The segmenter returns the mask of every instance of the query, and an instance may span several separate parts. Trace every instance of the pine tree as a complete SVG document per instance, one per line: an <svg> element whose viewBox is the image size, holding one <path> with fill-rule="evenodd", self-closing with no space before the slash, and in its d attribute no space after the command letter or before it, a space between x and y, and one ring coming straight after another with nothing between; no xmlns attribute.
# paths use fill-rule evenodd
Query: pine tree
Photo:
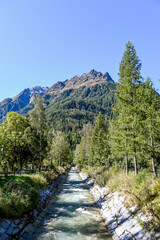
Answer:
<svg viewBox="0 0 160 240"><path fill-rule="evenodd" d="M144 144L145 152L146 150L149 154L149 158L151 159L152 171L156 178L156 157L157 153L159 155L160 135L160 130L159 126L160 120L160 98L156 92L153 87L153 83L152 83L150 78L148 76L145 83L142 87L143 87L141 94L143 95L143 102L141 102L140 108L142 112L144 117L143 124L143 130L144 139L146 144Z"/></svg>
<svg viewBox="0 0 160 240"><path fill-rule="evenodd" d="M94 165L100 165L98 166L104 165L102 164L108 165L109 146L108 143L108 133L107 126L103 117L101 113L102 112L100 112L97 118L93 132L92 136L91 147L91 151Z"/></svg>
<svg viewBox="0 0 160 240"><path fill-rule="evenodd" d="M123 151L125 156L126 162L126 173L128 173L128 153L133 159L135 171L136 176L138 172L137 161L137 157L140 144L139 133L139 124L141 121L141 116L138 111L139 106L140 102L137 101L137 91L141 84L141 77L140 73L141 65L140 61L137 56L135 49L131 42L126 43L126 49L122 58L119 69L119 82L117 87L116 96L116 105L115 110L118 114L117 118L118 126L118 134L121 139L121 144L124 149Z"/></svg>

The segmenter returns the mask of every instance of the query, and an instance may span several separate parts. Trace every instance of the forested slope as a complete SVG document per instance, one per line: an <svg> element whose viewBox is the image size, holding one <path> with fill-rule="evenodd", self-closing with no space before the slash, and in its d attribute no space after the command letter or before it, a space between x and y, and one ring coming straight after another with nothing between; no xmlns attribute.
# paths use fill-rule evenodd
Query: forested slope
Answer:
<svg viewBox="0 0 160 240"><path fill-rule="evenodd" d="M63 82L58 82L50 88L46 92L43 97L44 101L47 121L50 127L54 127L55 129L69 131L74 131L82 128L83 124L89 122L89 121L93 123L99 112L102 112L106 119L110 119L112 116L112 108L114 104L114 92L116 85L108 73L103 74L94 70L91 70L90 73L86 74L85 73L80 76L77 75L70 79ZM20 114L27 115L28 111L32 109L33 105L31 103L19 112Z"/></svg>

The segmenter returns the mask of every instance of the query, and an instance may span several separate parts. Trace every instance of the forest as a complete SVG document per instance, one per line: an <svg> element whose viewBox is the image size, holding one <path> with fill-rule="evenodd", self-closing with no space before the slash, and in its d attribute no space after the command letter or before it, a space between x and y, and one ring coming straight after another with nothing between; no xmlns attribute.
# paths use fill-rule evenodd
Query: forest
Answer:
<svg viewBox="0 0 160 240"><path fill-rule="evenodd" d="M1 217L9 215L6 209L16 201L21 201L16 199L13 187L15 183L25 181L24 178L13 179L13 175L26 176L25 174L31 175L31 181L36 182L33 176L37 176L38 187L43 186L60 173L61 174L73 164L74 164L81 170L87 173L89 177L93 178L95 182L101 186L108 186L111 191L123 191L130 199L130 204L136 203L143 210L152 214L156 224L160 224L160 178L159 174L160 158L160 97L154 88L151 80L148 76L145 81L141 75L141 62L132 43L128 41L119 68L119 81L117 84L115 92L115 102L112 110L111 119L105 118L104 113L100 111L95 121L91 121L83 125L82 130L72 131L60 131L50 126L46 119L43 97L38 96L34 98L34 108L29 113L29 117L25 117L15 112L9 112L0 127L0 172L1 176L0 191L0 201ZM11 213L11 217L15 217L15 213ZM76 102L70 102L72 106ZM32 203L29 208L33 208Z"/></svg>

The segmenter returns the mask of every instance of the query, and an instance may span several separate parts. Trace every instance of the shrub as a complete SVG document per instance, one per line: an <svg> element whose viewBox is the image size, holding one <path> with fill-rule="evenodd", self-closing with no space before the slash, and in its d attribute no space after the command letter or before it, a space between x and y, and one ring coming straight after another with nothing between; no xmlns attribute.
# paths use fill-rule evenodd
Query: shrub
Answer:
<svg viewBox="0 0 160 240"><path fill-rule="evenodd" d="M105 179L105 177L103 173L102 175L98 175L95 180L95 183L99 185L100 187L104 187L106 182Z"/></svg>
<svg viewBox="0 0 160 240"><path fill-rule="evenodd" d="M61 175L64 174L65 170L63 167L58 166L56 169L56 172Z"/></svg>
<svg viewBox="0 0 160 240"><path fill-rule="evenodd" d="M134 180L133 187L132 185L132 190L133 194L137 197L137 200L139 200L139 204L142 204L143 201L148 201L150 199L151 191L150 192L151 185L153 181L153 177L152 177L151 173L150 173L145 169L137 175Z"/></svg>
<svg viewBox="0 0 160 240"><path fill-rule="evenodd" d="M45 177L43 175L39 174L34 174L36 175L30 175L29 177L33 182L35 186L35 187L40 188L42 188L46 186L47 185L47 181Z"/></svg>
<svg viewBox="0 0 160 240"><path fill-rule="evenodd" d="M47 183L51 183L53 180L57 178L58 174L54 173L56 172L52 170L48 171L43 172L43 175L47 181Z"/></svg>
<svg viewBox="0 0 160 240"><path fill-rule="evenodd" d="M11 180L4 185L3 189L0 193L0 217L6 218L10 217L11 218L15 218L20 216L26 212L32 210L36 205L39 200L39 194L38 190L34 187L33 187L28 183L23 180L19 179L15 179L17 180Z"/></svg>

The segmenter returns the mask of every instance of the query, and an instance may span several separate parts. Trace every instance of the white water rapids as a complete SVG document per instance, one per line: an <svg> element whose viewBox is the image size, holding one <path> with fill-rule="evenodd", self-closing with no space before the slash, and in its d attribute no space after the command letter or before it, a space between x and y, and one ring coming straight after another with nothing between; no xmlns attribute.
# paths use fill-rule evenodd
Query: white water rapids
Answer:
<svg viewBox="0 0 160 240"><path fill-rule="evenodd" d="M44 216L42 220L35 228L33 233L30 236L29 234L27 239L40 240L100 240L111 239L103 220L99 212L99 209L93 199L85 183L81 179L76 169L77 168L72 167L68 175L67 180L63 184L60 190L55 197L51 201L47 210L47 212Z"/></svg>

